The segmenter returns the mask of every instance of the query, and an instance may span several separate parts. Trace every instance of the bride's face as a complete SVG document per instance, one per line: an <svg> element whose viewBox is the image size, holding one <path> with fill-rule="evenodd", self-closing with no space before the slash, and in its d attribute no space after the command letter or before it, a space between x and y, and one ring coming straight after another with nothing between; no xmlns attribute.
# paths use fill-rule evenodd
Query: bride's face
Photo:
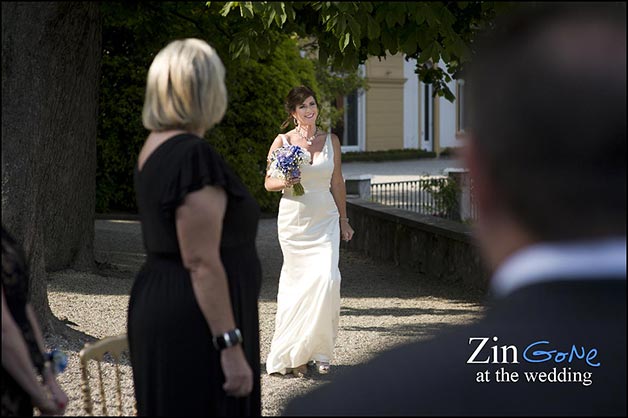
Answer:
<svg viewBox="0 0 628 418"><path fill-rule="evenodd" d="M318 115L318 111L317 104L314 98L310 96L302 103L296 106L293 116L296 118L299 125L311 125L315 124Z"/></svg>

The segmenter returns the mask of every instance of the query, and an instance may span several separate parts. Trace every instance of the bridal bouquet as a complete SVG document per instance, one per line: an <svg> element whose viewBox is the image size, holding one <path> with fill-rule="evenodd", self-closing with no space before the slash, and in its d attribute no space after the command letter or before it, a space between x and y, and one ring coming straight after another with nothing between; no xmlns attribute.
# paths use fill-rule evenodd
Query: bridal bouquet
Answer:
<svg viewBox="0 0 628 418"><path fill-rule="evenodd" d="M278 148L271 153L270 161L271 163L269 168L271 177L283 179L284 180L299 177L301 172L300 167L304 164L309 164L311 156L309 152L298 146L294 145L289 145ZM303 186L299 183L293 184L294 195L299 196L303 195L304 191Z"/></svg>

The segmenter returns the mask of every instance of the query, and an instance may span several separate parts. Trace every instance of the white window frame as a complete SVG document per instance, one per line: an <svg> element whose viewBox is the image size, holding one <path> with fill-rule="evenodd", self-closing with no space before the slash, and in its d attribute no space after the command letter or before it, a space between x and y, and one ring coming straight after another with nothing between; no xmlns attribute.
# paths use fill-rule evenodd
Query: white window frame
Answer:
<svg viewBox="0 0 628 418"><path fill-rule="evenodd" d="M357 135L358 145L341 145L341 153L350 152L359 152L365 150L366 134L366 93L364 89L358 89L357 94ZM366 75L365 65L361 64L358 68L358 74L362 77ZM347 114L343 114L344 120L344 130L343 134L345 138L347 134ZM343 99L346 110L347 101L346 95Z"/></svg>
<svg viewBox="0 0 628 418"><path fill-rule="evenodd" d="M464 134L465 132L464 118L465 116L464 102L465 86L465 79L457 79L456 84L456 134Z"/></svg>
<svg viewBox="0 0 628 418"><path fill-rule="evenodd" d="M432 85L421 82L420 84L421 88L421 113L420 111L421 119L421 125L420 123L421 130L420 134L421 142L421 149L427 151L434 151L434 109L433 90ZM426 110L431 116L429 119L429 133L427 139L426 136L425 128L426 114ZM426 94L428 95L427 106L426 105Z"/></svg>

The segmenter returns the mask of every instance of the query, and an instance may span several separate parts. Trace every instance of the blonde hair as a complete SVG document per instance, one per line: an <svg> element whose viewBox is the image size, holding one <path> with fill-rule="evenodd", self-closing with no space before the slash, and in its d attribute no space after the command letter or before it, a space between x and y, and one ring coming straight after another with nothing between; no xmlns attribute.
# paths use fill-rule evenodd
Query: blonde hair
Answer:
<svg viewBox="0 0 628 418"><path fill-rule="evenodd" d="M148 71L145 98L142 116L142 121L145 128L154 131L161 131L173 129L182 129L190 131L208 130L221 120L227 108L227 93L224 81L225 70L222 62L214 49L203 40L192 38L172 41L156 55Z"/></svg>

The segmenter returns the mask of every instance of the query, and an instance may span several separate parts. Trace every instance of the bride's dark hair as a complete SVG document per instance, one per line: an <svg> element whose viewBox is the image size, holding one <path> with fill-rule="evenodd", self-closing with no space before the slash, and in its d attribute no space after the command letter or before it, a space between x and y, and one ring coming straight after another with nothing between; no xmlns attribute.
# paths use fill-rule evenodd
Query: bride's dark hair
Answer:
<svg viewBox="0 0 628 418"><path fill-rule="evenodd" d="M308 97L312 96L318 105L318 101L315 94L313 90L306 86L302 85L290 90L286 98L284 106L286 111L288 115L287 119L281 125L280 129L285 129L292 122L294 123L291 113L294 112L297 106L305 101Z"/></svg>

